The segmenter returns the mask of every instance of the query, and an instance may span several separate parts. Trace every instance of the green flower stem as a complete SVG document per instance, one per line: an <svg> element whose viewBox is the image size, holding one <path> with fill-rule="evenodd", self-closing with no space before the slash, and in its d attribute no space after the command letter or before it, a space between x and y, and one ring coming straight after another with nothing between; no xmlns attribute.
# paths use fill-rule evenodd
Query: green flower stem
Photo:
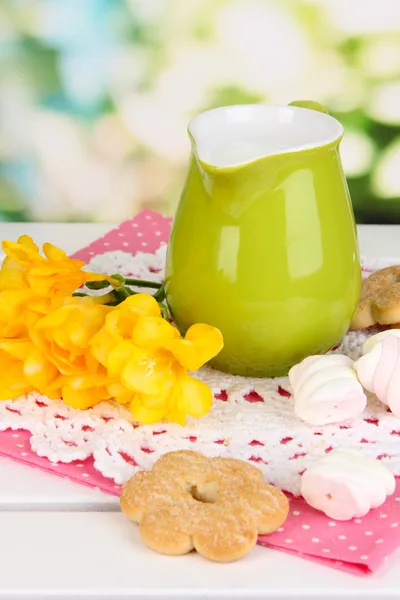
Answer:
<svg viewBox="0 0 400 600"><path fill-rule="evenodd" d="M163 283L159 288L156 293L155 291L154 297L159 303L163 302L166 296L165 295L165 291Z"/></svg>
<svg viewBox="0 0 400 600"><path fill-rule="evenodd" d="M122 302L131 295L129 290L125 288L121 288L121 289L116 290L115 289L113 293L119 302Z"/></svg>
<svg viewBox="0 0 400 600"><path fill-rule="evenodd" d="M155 282L130 278L125 278L125 283L128 285L137 286L135 287L152 288L157 289L161 288L163 284Z"/></svg>
<svg viewBox="0 0 400 600"><path fill-rule="evenodd" d="M167 309L165 305L161 303L159 303L159 305L161 313L162 318L166 319L167 321L168 317L168 313Z"/></svg>
<svg viewBox="0 0 400 600"><path fill-rule="evenodd" d="M118 304L118 300L114 294L114 292L111 292L107 294L96 296L92 296L92 295L80 292L75 292L71 295L74 297L90 297L94 302L99 304L103 304L103 305L117 302Z"/></svg>
<svg viewBox="0 0 400 600"><path fill-rule="evenodd" d="M86 281L85 286L89 289L94 290L98 290L106 288L110 286L109 282L105 280L100 280L102 281Z"/></svg>
<svg viewBox="0 0 400 600"><path fill-rule="evenodd" d="M96 303L109 306L116 306L121 303L127 298L140 293L132 290L125 285L130 285L138 287L148 288L152 288L156 290L153 296L160 308L161 314L164 319L168 319L168 312L166 307L163 303L166 297L165 293L164 284L149 281L130 278L125 279L120 275L111 275L113 281L111 282L114 288L111 292L102 295L96 296L82 292L75 292L72 296L81 297L90 297ZM90 289L102 289L104 283L108 287L110 283L105 281L103 282L91 282L86 286Z"/></svg>

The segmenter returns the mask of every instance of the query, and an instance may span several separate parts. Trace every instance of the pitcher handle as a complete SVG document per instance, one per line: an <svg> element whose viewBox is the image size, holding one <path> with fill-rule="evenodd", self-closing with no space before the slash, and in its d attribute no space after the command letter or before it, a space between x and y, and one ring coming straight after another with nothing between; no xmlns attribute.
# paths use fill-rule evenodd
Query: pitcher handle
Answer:
<svg viewBox="0 0 400 600"><path fill-rule="evenodd" d="M324 106L319 103L315 101L309 100L298 100L291 102L290 102L288 106L294 106L318 111L326 114L330 114L329 113Z"/></svg>

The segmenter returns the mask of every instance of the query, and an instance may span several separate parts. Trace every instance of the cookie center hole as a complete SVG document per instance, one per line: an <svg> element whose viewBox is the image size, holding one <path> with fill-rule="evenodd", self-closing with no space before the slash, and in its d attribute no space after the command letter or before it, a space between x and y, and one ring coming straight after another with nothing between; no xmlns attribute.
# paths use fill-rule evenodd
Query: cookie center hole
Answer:
<svg viewBox="0 0 400 600"><path fill-rule="evenodd" d="M217 501L217 497L218 487L215 482L207 482L207 483L196 485L191 485L189 492L194 499L200 502L207 503L213 503Z"/></svg>

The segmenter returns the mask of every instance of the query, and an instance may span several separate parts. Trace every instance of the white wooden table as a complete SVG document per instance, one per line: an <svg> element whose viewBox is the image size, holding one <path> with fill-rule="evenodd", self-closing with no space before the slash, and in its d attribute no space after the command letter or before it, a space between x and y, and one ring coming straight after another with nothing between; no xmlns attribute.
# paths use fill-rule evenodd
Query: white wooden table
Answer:
<svg viewBox="0 0 400 600"><path fill-rule="evenodd" d="M253 599L306 600L354 600L400 598L400 553L397 564L367 579L353 576L283 553L258 547L246 558L236 563L224 565L210 563L193 554L180 558L159 556L142 545L136 528L120 514L117 499L7 459L0 459L0 599L59 600L130 598L152 600L156 599L247 600ZM113 225L99 224L0 224L0 239L14 239L22 233L28 233L39 243L51 241L71 253L106 232ZM400 226L361 226L360 231L361 252L368 257L400 257Z"/></svg>

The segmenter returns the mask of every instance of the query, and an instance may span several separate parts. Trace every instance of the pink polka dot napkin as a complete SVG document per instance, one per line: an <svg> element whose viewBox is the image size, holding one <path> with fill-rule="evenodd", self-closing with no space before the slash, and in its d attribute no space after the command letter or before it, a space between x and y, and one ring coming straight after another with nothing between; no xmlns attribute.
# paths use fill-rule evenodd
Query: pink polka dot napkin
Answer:
<svg viewBox="0 0 400 600"><path fill-rule="evenodd" d="M370 574L385 564L400 544L400 479L398 479L395 494L380 508L370 512L366 517L348 522L338 522L329 519L308 506L302 499L290 498L290 511L288 519L282 528L271 536L260 536L259 544L288 552L342 570L361 575ZM88 262L93 256L112 250L122 250L133 253L140 251L153 252L168 240L171 223L171 219L150 211L144 211L133 219L127 221L75 254L74 257ZM65 464L61 463L51 463L48 459L38 456L31 450L28 431L7 431L0 433L0 454L30 465L114 495L119 495L120 487L111 480L104 477L95 469L92 459Z"/></svg>
<svg viewBox="0 0 400 600"><path fill-rule="evenodd" d="M96 255L102 254L114 250L120 250L134 254L140 251L145 252L154 252L160 247L161 243L166 243L168 240L172 219L151 211L143 211L134 218L126 221L86 247L80 250L73 255L74 258L88 262Z"/></svg>

